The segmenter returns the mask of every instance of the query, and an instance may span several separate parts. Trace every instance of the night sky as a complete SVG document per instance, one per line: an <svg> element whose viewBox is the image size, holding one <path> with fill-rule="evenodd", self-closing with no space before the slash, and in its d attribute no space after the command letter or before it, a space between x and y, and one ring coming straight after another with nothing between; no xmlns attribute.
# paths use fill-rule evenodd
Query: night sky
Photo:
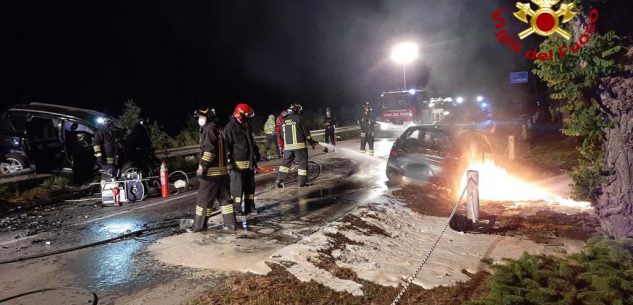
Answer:
<svg viewBox="0 0 633 305"><path fill-rule="evenodd" d="M421 45L421 58L407 68L408 85L429 85L440 95L486 96L497 103L534 103L533 98L523 97L535 90L533 85L511 87L508 83L508 72L529 69L532 64L508 50L495 39L495 29L491 14L502 6L508 8L504 15L509 18L515 1L487 0L392 0L303 1L297 0L237 1L63 1L9 1L3 10L9 21L4 47L10 51L5 71L8 75L2 105L40 101L90 108L117 115L125 99L132 98L143 108L145 115L155 118L172 133L178 130L190 112L197 106L214 106L221 115L227 115L237 102L249 102L260 116L277 112L292 102L300 102L307 108L355 106L365 101L375 101L380 92L402 86L402 68L389 59L390 47L401 41L415 41ZM631 29L631 9L620 3L619 18L610 17L608 26ZM524 26L512 19L510 31L518 32ZM536 45L542 38L534 36L527 44Z"/></svg>

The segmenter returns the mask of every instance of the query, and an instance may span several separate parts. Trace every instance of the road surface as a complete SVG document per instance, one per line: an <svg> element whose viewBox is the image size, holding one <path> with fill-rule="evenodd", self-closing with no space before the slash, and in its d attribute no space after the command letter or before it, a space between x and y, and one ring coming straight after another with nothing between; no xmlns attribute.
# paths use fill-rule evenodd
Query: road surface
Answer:
<svg viewBox="0 0 633 305"><path fill-rule="evenodd" d="M163 229L120 241L47 257L0 265L0 299L24 292L47 287L81 287L95 292L99 298L99 304L174 304L191 298L219 283L225 275L220 271L193 264L187 266L166 264L158 259L149 249L150 245L160 246L163 239L180 234L171 229ZM219 236L226 239L263 239L283 245L291 244L320 227L344 215L366 196L384 191L384 181L375 177L383 177L385 161L392 144L391 139L376 139L376 156L361 155L358 151L358 141L340 142L335 153L324 154L318 149L311 152L311 159L323 164L322 174L310 188L298 189L292 181L282 190L273 189L274 173L257 175L257 197L260 214L248 222L248 231L240 230L234 233L228 233L213 228L208 236ZM121 207L103 206L97 202L89 200L41 207L30 211L15 211L0 220L0 256L2 261L35 254L48 252L102 240L141 229L177 223L181 219L191 218L195 205L196 191L190 191L165 199L155 198ZM86 304L92 297L85 291L54 291L17 299L8 304L49 304L57 302L67 304ZM203 234L186 234L176 240L191 238L200 244ZM178 242L176 246L186 250L192 243Z"/></svg>

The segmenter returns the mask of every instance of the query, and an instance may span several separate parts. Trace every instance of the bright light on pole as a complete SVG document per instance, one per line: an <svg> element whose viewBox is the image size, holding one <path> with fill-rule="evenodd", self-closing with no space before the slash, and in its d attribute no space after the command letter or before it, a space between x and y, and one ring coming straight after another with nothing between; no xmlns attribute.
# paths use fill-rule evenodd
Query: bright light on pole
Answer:
<svg viewBox="0 0 633 305"><path fill-rule="evenodd" d="M392 60L399 64L403 64L403 83L404 85L403 90L406 90L406 65L414 61L419 55L419 48L417 44L410 42L402 43L397 45L392 49L391 56Z"/></svg>
<svg viewBox="0 0 633 305"><path fill-rule="evenodd" d="M461 102L462 104L464 100L463 97L457 97L456 99L457 103L461 104Z"/></svg>
<svg viewBox="0 0 633 305"><path fill-rule="evenodd" d="M476 102L481 102L485 99L481 96L477 96L476 100L478 101Z"/></svg>

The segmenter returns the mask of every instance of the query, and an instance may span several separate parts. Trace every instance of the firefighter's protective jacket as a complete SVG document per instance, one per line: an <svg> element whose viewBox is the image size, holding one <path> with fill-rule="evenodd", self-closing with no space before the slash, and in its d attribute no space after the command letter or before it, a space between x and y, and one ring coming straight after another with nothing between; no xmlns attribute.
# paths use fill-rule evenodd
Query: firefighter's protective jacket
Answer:
<svg viewBox="0 0 633 305"><path fill-rule="evenodd" d="M292 113L285 116L282 124L281 129L285 146L283 150L290 151L307 149L307 142L312 140L309 129L308 131L303 122L302 116Z"/></svg>
<svg viewBox="0 0 633 305"><path fill-rule="evenodd" d="M117 152L117 145L111 131L108 127L101 127L95 132L92 143L94 151L94 155L97 159L97 161L103 163L103 164L114 165Z"/></svg>
<svg viewBox="0 0 633 305"><path fill-rule="evenodd" d="M211 177L228 175L227 159L225 147L225 141L221 131L215 124L215 122L209 122L202 126L200 132L200 154L199 158L200 162L199 164L203 171L204 176Z"/></svg>
<svg viewBox="0 0 633 305"><path fill-rule="evenodd" d="M235 117L231 117L229 122L225 127L223 131L225 137L229 162L236 168L242 170L254 169L256 167L256 163L260 158L260 153L253 136L251 126L246 122L239 123Z"/></svg>
<svg viewBox="0 0 633 305"><path fill-rule="evenodd" d="M326 130L333 130L335 127L336 123L336 119L332 116L326 116L324 117L323 128Z"/></svg>
<svg viewBox="0 0 633 305"><path fill-rule="evenodd" d="M363 116L358 122L360 126L361 132L361 137L369 136L374 135L375 131L375 121L371 119L371 118L367 116Z"/></svg>

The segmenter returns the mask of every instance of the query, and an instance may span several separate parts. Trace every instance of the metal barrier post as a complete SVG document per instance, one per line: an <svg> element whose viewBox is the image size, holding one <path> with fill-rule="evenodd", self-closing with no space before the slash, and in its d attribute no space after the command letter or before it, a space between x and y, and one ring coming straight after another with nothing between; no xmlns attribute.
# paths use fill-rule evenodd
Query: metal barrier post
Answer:
<svg viewBox="0 0 633 305"><path fill-rule="evenodd" d="M512 161L515 160L515 141L514 136L508 136L508 150L507 148L508 154L508 159Z"/></svg>
<svg viewBox="0 0 633 305"><path fill-rule="evenodd" d="M478 192L479 178L478 171L468 170L467 173L467 218L472 220L474 224L479 218L479 197Z"/></svg>

